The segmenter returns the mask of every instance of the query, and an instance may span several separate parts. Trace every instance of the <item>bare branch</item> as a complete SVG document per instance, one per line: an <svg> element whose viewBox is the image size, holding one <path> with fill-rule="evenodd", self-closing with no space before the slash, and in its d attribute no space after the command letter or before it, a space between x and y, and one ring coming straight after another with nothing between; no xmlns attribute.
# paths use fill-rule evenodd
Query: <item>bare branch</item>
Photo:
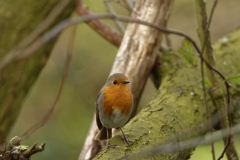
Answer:
<svg viewBox="0 0 240 160"><path fill-rule="evenodd" d="M192 148L197 146L198 145L202 145L211 143L221 139L225 137L228 137L229 133L228 132L229 129L227 128L220 131L216 131L212 133L212 137L208 136L204 136L195 138L189 140L177 142L174 142L162 145L154 144L151 145L151 147L144 150L142 150L137 153L135 153L130 156L129 155L121 158L118 160L127 158L129 159L133 159L137 157L146 157L147 155L164 154L168 153L177 152L180 150L183 150ZM235 125L237 126L232 127L232 131L231 135L235 135L240 133L240 124Z"/></svg>
<svg viewBox="0 0 240 160"><path fill-rule="evenodd" d="M30 160L32 155L37 154L35 153L41 152L43 151L45 147L45 143L43 143L40 145L38 147L36 142L32 147L29 147L24 145L20 145L21 140L20 137L16 136L12 138L9 143L8 143L3 151L0 150L0 160Z"/></svg>
<svg viewBox="0 0 240 160"><path fill-rule="evenodd" d="M54 101L50 109L46 115L38 122L35 124L24 133L22 134L24 135L20 136L22 140L23 139L30 137L29 136L45 124L49 119L53 113L59 100L65 83L68 73L70 62L71 62L72 54L73 47L76 33L76 26L77 25L73 26L71 33L69 37L67 52L66 54L67 56L63 70L62 77L62 78L58 92Z"/></svg>
<svg viewBox="0 0 240 160"><path fill-rule="evenodd" d="M209 29L214 10L216 6L217 2L218 1L215 1L211 10L210 18L208 22L207 17L205 2L201 0L196 0L196 8L198 24L198 34L200 41L202 45L202 51L203 57L207 60L210 65L215 66L215 64L213 56L213 52L211 42L210 33ZM224 138L225 146L225 147L219 159L221 159L226 150L227 150L227 153L228 159L232 159L232 154L237 155L232 142L231 141L231 126L232 124L230 110L231 104L230 94L229 89L226 84L225 84L227 92L227 120L226 118L222 120L221 121L220 123L222 128L224 128L227 126L227 122L228 120L229 131L229 135L228 139ZM215 87L218 83L218 81L216 77L213 73L209 68L206 68L207 77L210 81L213 87L214 86ZM216 106L217 108L221 108L222 106L222 101L217 100L213 99L215 98L215 94L211 92L209 93L213 102ZM227 147L231 148L231 153L228 152ZM213 159L215 159L214 150L213 148ZM208 107L206 103L206 109L208 112ZM202 67L202 74L204 77L203 73L204 71ZM219 90L223 93L225 91L221 90ZM220 113L225 115L225 112ZM204 87L204 92L206 92Z"/></svg>
<svg viewBox="0 0 240 160"><path fill-rule="evenodd" d="M159 30L165 33L178 35L184 37L191 42L194 47L198 53L205 63L207 67L217 73L221 78L224 82L226 87L227 92L229 92L230 85L226 80L225 76L219 71L214 67L210 65L202 55L200 50L195 42L192 38L185 34L181 32L175 30L167 29L157 25L144 21L138 20L140 19L131 18L123 16L117 16L110 14L98 14L100 15L83 16L65 20L48 32L41 37L39 38L28 47L22 51L18 51L17 54L12 55L10 56L10 60L8 56L3 57L0 61L0 70L4 67L9 63L13 61L13 60L26 58L26 57L30 56L33 52L56 36L64 29L70 26L78 23L85 22L97 19L117 19L122 21L127 22L135 23L145 25Z"/></svg>
<svg viewBox="0 0 240 160"><path fill-rule="evenodd" d="M134 4L133 0L123 0L123 1L126 5L130 11L132 11L134 6Z"/></svg>
<svg viewBox="0 0 240 160"><path fill-rule="evenodd" d="M117 19L122 21L127 22L135 23L145 25L159 30L169 34L174 34L185 37L187 39L191 42L198 52L201 53L200 50L194 40L187 35L181 32L175 30L167 29L157 25L144 21L138 20L140 19L131 18L124 16L118 16L110 14L99 14L97 15L92 15L88 16L76 17L71 19L67 19L63 21L48 32L44 34L44 35L37 39L29 46L23 50L20 50L5 56L0 60L0 70L6 66L8 64L14 60L23 59L29 56L40 47L58 35L61 31L70 26L76 24L80 23L94 20L99 19Z"/></svg>
<svg viewBox="0 0 240 160"><path fill-rule="evenodd" d="M107 26L104 22L99 19L95 19L87 22L89 25L91 27L99 34L104 38L110 42L114 45L118 47L120 46L122 40L122 36L117 33ZM83 4L81 0L78 0L77 2L76 13L79 15L84 16L88 16L93 15L88 9L87 10L84 4Z"/></svg>
<svg viewBox="0 0 240 160"><path fill-rule="evenodd" d="M112 5L110 4L112 3L108 0L104 0L105 5L107 9L109 12L110 13L114 15L116 15L116 13ZM115 19L114 20L114 21L117 27L122 34L126 31L125 30L124 26L119 20Z"/></svg>
<svg viewBox="0 0 240 160"><path fill-rule="evenodd" d="M215 63L214 63L211 43L209 29L208 31L207 24L207 17L206 13L205 4L202 0L197 0L195 1L196 5L196 9L198 26L198 36L202 45L202 54L206 59L210 65L215 66ZM206 114L207 114L206 118L209 119L210 117L210 121L208 125L209 126L210 136L212 139L212 130L213 126L212 125L210 111L209 106L207 102L207 93L204 80L205 78L205 72L204 63L202 59L201 60L201 69L202 83L204 95L204 105L206 109ZM215 85L216 83L217 82L214 74L212 74L212 70L206 68L207 77L212 85ZM215 160L215 153L214 144L212 141L211 145L211 149L212 155L213 160ZM213 97L212 93L210 93L210 96Z"/></svg>

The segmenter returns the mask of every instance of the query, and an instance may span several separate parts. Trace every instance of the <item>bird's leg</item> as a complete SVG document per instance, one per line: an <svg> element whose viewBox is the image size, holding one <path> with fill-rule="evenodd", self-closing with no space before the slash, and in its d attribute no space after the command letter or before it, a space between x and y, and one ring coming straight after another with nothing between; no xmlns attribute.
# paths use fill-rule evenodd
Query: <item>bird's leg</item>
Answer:
<svg viewBox="0 0 240 160"><path fill-rule="evenodd" d="M123 135L124 142L125 141L128 145L129 146L130 146L130 142L125 135L121 127L119 127Z"/></svg>
<svg viewBox="0 0 240 160"><path fill-rule="evenodd" d="M107 128L106 127L107 133L107 142L108 148L114 148L118 145L114 145L110 144L110 142Z"/></svg>

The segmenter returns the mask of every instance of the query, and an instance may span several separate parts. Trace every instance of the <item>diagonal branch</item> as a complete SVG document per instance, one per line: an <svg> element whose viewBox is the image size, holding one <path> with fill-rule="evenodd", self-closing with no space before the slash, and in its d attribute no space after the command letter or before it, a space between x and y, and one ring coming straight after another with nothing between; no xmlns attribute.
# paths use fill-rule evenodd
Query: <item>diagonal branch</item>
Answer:
<svg viewBox="0 0 240 160"><path fill-rule="evenodd" d="M88 21L89 26L93 28L93 30L97 32L99 34L104 38L113 44L118 47L120 46L122 40L122 36L115 32L110 28L104 24L104 22L99 19L93 19L95 20ZM86 9L86 8L82 2L83 1L79 0L77 2L76 10L75 10L78 15L83 16L89 16L93 15L90 11Z"/></svg>
<svg viewBox="0 0 240 160"><path fill-rule="evenodd" d="M198 29L198 34L200 41L202 45L202 51L203 57L207 60L210 65L215 66L214 58L213 57L213 53L209 29L215 6L216 8L217 0L215 0L210 16L209 20L208 22L207 16L205 3L201 0L196 0L196 7L198 24L199 28ZM231 104L230 97L230 93L228 88L227 91L227 118L222 119L220 123L222 129L228 126L229 126L229 134L228 138L224 138L225 146L222 153L218 159L222 158L226 150L228 159L232 159L233 155L235 156L233 157L237 157L237 154L233 142L232 144L231 135L231 127L232 123L230 111ZM215 75L211 69L206 68L206 75L208 79L209 79L213 87L217 86L218 82L218 81ZM209 93L213 102L219 110L222 106L223 102L220 100L215 100L216 94L216 92L211 92ZM224 93L223 89L221 88L220 92ZM214 149L213 152L213 159L215 159L214 153ZM209 110L207 104L205 109ZM225 115L225 112L220 113L224 115ZM203 68L202 73L204 70ZM205 93L205 88L204 91Z"/></svg>
<svg viewBox="0 0 240 160"><path fill-rule="evenodd" d="M104 0L105 5L109 13L114 14L112 15L116 15L116 13L110 1L108 0ZM125 32L125 29L123 25L119 20L115 19L114 21L117 27L122 34Z"/></svg>
<svg viewBox="0 0 240 160"><path fill-rule="evenodd" d="M75 39L76 31L76 24L72 29L69 38L67 51L66 55L66 59L63 70L62 75L61 83L60 84L59 89L53 103L50 108L49 110L43 118L38 122L31 127L24 133L20 136L22 138L20 139L24 139L27 138L41 127L46 123L47 123L49 119L52 115L54 111L62 93L62 91L64 87L65 82L68 74L69 66L71 62L72 56L72 52Z"/></svg>

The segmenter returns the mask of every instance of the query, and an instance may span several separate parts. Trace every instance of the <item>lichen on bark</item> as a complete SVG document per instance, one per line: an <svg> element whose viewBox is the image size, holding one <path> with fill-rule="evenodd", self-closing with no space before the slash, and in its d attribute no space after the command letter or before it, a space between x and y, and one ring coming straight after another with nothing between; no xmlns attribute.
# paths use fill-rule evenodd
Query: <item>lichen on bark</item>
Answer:
<svg viewBox="0 0 240 160"><path fill-rule="evenodd" d="M186 140L206 134L207 130L191 130L191 128L198 126L206 122L206 113L205 108L203 105L203 92L196 83L201 79L199 60L197 68L188 68L182 61L182 59L178 53L171 51L173 52L161 53L161 60L162 63L160 68L161 78L161 84L152 101L145 107L133 118L130 121L123 129L127 135L129 139L134 143L129 147L122 141L120 133L115 136L110 143L119 145L119 148L109 148L111 149L104 148L94 159L144 159L148 158L159 159L188 159L194 151L194 148L182 150L172 153L159 154L148 152L144 155L138 156L140 152L158 145ZM238 28L223 39L218 42L213 46L216 63L216 67L226 76L239 73L240 71L239 63L240 57L238 53L240 51L239 40L240 29ZM238 86L231 88L234 97L239 97L239 92L237 92ZM219 98L221 98L226 95L219 95ZM187 133L186 131L190 131L192 133ZM214 108L210 111L213 112ZM211 107L214 106L210 104Z"/></svg>

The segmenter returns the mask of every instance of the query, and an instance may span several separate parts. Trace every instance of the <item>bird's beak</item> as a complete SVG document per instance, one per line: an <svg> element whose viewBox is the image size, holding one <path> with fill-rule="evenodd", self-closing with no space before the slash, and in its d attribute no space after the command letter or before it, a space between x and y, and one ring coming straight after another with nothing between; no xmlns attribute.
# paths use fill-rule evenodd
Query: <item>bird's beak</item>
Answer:
<svg viewBox="0 0 240 160"><path fill-rule="evenodd" d="M128 80L126 80L121 83L125 84L130 83L130 81Z"/></svg>

